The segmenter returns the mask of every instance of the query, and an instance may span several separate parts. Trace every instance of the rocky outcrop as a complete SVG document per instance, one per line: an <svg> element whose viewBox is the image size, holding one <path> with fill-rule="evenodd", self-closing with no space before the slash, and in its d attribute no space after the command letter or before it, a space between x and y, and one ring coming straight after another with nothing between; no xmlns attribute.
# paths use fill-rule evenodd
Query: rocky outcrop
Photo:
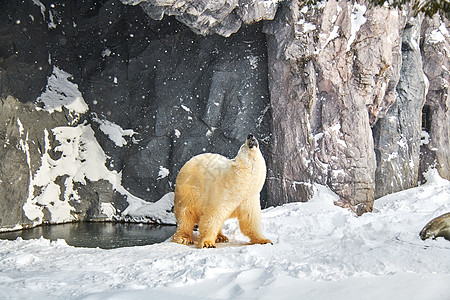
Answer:
<svg viewBox="0 0 450 300"><path fill-rule="evenodd" d="M60 112L49 113L39 109L32 103L22 103L11 96L0 100L0 142L3 146L0 152L0 208L0 223L2 228L19 228L37 225L43 223L59 223L71 221L94 220L110 220L112 215L107 212L108 206L122 212L129 204L126 199L114 190L118 190L113 179L115 174L106 169L105 162L98 159L98 155L104 156L103 152L96 142L90 126L78 124L70 110L64 109Z"/></svg>
<svg viewBox="0 0 450 300"><path fill-rule="evenodd" d="M402 56L400 78L397 88L397 99L387 112L385 117L378 121L374 128L375 149L377 156L376 182L375 187L375 197L379 197L416 186L418 181L419 159L421 139L421 118L422 110L428 90L428 80L423 71L421 52L419 47L420 41L420 33L422 22L422 16L408 20L402 34L402 42L401 46Z"/></svg>
<svg viewBox="0 0 450 300"><path fill-rule="evenodd" d="M379 120L374 129L377 159L376 188L376 198L384 195L416 186L420 182L424 182L423 173L427 171L430 166L438 169L442 177L449 178L449 138L450 134L449 107L449 40L450 36L447 30L446 20L437 15L432 19L419 16L408 20L402 35L402 65L400 81L397 87L398 96L396 101L389 110L385 118Z"/></svg>
<svg viewBox="0 0 450 300"><path fill-rule="evenodd" d="M125 4L135 5L139 4L146 13L154 20L162 20L165 15L170 16L176 16L177 20L186 25L197 34L205 35L215 33L227 37L236 32L244 25L246 25L263 20L272 20L276 13L280 0L266 0L264 1L256 0L170 0L120 0Z"/></svg>
<svg viewBox="0 0 450 300"><path fill-rule="evenodd" d="M362 4L352 4L346 1L329 1L315 7L301 6L295 0L284 5L277 20L266 25L265 31L268 35L269 66L273 132L273 151L284 165L273 166L270 184L271 199L284 199L288 202L298 199L306 200L312 195L311 182L318 182L329 186L342 198L340 205L352 207L359 213L370 211L374 200L375 162L374 148L371 127L395 100L395 87L397 83L400 63L399 47L402 19L397 12L384 8L370 8Z"/></svg>
<svg viewBox="0 0 450 300"><path fill-rule="evenodd" d="M345 1L328 1L313 7L301 5L294 0L283 5L276 19L265 26L268 39L269 67L269 79L273 120L272 151L274 164L268 182L270 199L283 199L287 202L298 200L307 201L312 195L311 183L318 182L327 185L340 196L341 202L336 204L351 207L359 214L371 210L374 199L390 193L416 186L423 172L430 166L438 166L441 176L448 178L448 136L449 132L448 111L448 43L449 37L444 21L437 15L434 20L428 19L422 24L423 16L408 17L408 6L402 11L370 6L364 2L351 4ZM282 157L283 164L276 163ZM426 98L428 102L422 110Z"/></svg>
<svg viewBox="0 0 450 300"><path fill-rule="evenodd" d="M27 116L34 108L33 106L25 107L21 105L11 97L7 99L0 99L0 133L0 143L1 147L0 156L0 221L1 227L14 227L17 223L28 224L32 223L24 215L23 206L28 196L28 190L30 178L29 177L30 168L27 160L26 147L29 146L24 143L25 136L24 136L22 120L28 120ZM35 118L30 118L30 121L34 122Z"/></svg>

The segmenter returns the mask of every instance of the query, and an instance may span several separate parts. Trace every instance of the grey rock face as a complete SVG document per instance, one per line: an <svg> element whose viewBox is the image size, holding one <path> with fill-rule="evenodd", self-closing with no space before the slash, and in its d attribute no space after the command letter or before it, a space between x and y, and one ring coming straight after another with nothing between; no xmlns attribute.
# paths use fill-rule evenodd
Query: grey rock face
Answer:
<svg viewBox="0 0 450 300"><path fill-rule="evenodd" d="M377 156L376 197L380 197L390 193L412 187L424 181L423 174L430 167L436 167L443 178L449 178L449 118L448 101L449 63L448 54L449 36L446 21L437 15L433 19L425 18L422 23L422 18L409 19L405 27L402 37L402 62L401 77L397 88L398 96L396 101L389 110L385 118L378 121L374 128L374 134Z"/></svg>
<svg viewBox="0 0 450 300"><path fill-rule="evenodd" d="M390 193L410 188L416 186L418 181L419 159L421 139L421 112L428 90L428 80L423 72L421 52L419 47L422 18L419 17L408 21L402 35L402 65L399 82L397 86L397 100L389 109L385 117L377 122L374 128L375 149L377 156L376 185L376 198L381 197Z"/></svg>
<svg viewBox="0 0 450 300"><path fill-rule="evenodd" d="M194 155L204 152L220 153L229 157L234 157L248 133L252 132L261 139L268 137L270 114L266 112L269 102L267 83L267 61L264 44L264 38L258 25L240 32L227 39L217 36L202 37L194 34L187 28L179 28L151 42L130 60L128 70L130 85L137 81L136 90L141 90L142 94L138 93L130 87L124 111L136 110L136 101L141 103L142 118L135 119L133 112L126 118L119 112L104 117L118 124L125 124L124 119L131 123L125 127L132 129L139 133L135 136L138 141L129 145L114 163L123 166L122 184L132 193L146 200L156 201L166 193L172 190L177 173L183 164ZM156 32L171 25L152 22ZM91 99L102 99L107 103L110 95L106 94Z"/></svg>
<svg viewBox="0 0 450 300"><path fill-rule="evenodd" d="M140 7L126 6L117 1L97 2L76 2L52 6L44 0L45 12L39 5L9 1L1 13L0 74L1 94L21 97L16 105L33 110L37 99L46 88L47 80L55 66L71 74L90 110L75 121L71 112L49 114L43 111L18 115L27 131L36 119L43 119L35 126L36 134L28 134L29 145L40 145L31 158L32 168L28 167L26 155L19 147L20 136L10 137L11 146L2 152L0 203L6 207L10 207L17 213L2 216L1 227L37 224L44 222L58 222L53 205L41 209L39 196L51 191L58 195L62 205L73 207L64 220L109 220L113 211L117 218L129 218L120 214L128 208L127 193L150 202L156 201L172 190L176 175L183 164L194 155L204 152L214 152L233 157L250 131L259 138L264 152L267 148L270 131L270 115L267 76L267 59L264 35L259 24L243 28L238 33L227 39L218 35L202 37L168 16L162 21L151 21ZM76 180L62 171L52 182L30 188L29 177L35 175L41 164L41 157L47 153L58 163L62 162L53 130L59 126L70 127L92 136L107 156L104 166L98 166L104 176ZM2 123L17 127L14 109L2 109ZM31 209L37 217L22 212L27 199L32 202ZM45 149L44 129L55 143ZM113 128L121 134L118 142L107 129ZM18 170L10 178L23 178L12 183L7 179L12 169ZM120 171L121 187L114 181ZM36 51L36 60L27 55ZM31 85L27 78L32 76L35 82ZM99 179L113 175L109 180ZM50 14L56 17L50 22ZM30 197L28 191L37 194ZM45 59L39 60L40 52Z"/></svg>
<svg viewBox="0 0 450 300"><path fill-rule="evenodd" d="M29 176L29 169L26 155L21 146L25 146L24 144L20 145L21 135L21 121L17 118L25 113L29 111L25 108L16 109L17 103L11 97L5 100L0 98L0 143L1 147L0 156L0 226L12 228L16 225L23 222L30 223L23 215L22 207L28 196Z"/></svg>
<svg viewBox="0 0 450 300"><path fill-rule="evenodd" d="M450 91L450 58L450 35L448 29L450 27L449 20L436 15L433 19L427 18L423 22L421 34L421 49L423 61L423 70L429 81L429 87L424 108L422 112L422 129L421 160L419 176L431 166L436 167L443 178L450 179Z"/></svg>
<svg viewBox="0 0 450 300"><path fill-rule="evenodd" d="M24 99L29 97L35 99L40 95L47 82L47 78L51 73L52 67L48 64L49 54L46 47L50 44L45 34L38 34L45 26L25 26L32 23L29 16L24 13L29 12L39 16L40 12L39 8L31 2L22 3L19 5L12 1L5 1L0 12L1 23L0 30L0 39L2 42L0 45L0 96L5 98L9 95L13 95L19 99ZM32 39L31 36L35 37L40 36L40 39Z"/></svg>

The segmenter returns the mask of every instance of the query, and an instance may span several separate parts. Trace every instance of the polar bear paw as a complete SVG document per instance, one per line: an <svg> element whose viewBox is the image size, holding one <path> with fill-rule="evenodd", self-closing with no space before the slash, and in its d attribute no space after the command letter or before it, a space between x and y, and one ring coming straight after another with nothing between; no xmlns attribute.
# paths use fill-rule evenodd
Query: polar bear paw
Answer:
<svg viewBox="0 0 450 300"><path fill-rule="evenodd" d="M217 235L216 242L217 243L225 243L229 241L229 239L224 235L220 233Z"/></svg>
<svg viewBox="0 0 450 300"><path fill-rule="evenodd" d="M251 241L251 243L256 244L269 244L269 243L273 245L273 242L271 240L267 239L263 238L265 239L259 239Z"/></svg>
<svg viewBox="0 0 450 300"><path fill-rule="evenodd" d="M203 241L199 244L200 247L198 248L216 248L216 246L214 242L212 241L205 240Z"/></svg>
<svg viewBox="0 0 450 300"><path fill-rule="evenodd" d="M192 237L188 236L179 236L175 235L172 240L177 243L187 245L193 245L194 243Z"/></svg>

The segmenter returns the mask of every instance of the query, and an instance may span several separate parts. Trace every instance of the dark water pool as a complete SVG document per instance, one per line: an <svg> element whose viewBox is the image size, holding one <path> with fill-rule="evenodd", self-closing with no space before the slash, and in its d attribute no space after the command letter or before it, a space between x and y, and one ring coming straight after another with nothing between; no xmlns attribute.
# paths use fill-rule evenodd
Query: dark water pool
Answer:
<svg viewBox="0 0 450 300"><path fill-rule="evenodd" d="M66 240L67 244L76 247L100 248L109 249L115 248L148 245L162 242L169 238L176 231L176 226L162 226L145 224L102 222L79 222L57 225L44 225L29 229L11 232L0 233L0 239L16 240L19 236L23 239L34 239L42 237L52 240L61 239Z"/></svg>

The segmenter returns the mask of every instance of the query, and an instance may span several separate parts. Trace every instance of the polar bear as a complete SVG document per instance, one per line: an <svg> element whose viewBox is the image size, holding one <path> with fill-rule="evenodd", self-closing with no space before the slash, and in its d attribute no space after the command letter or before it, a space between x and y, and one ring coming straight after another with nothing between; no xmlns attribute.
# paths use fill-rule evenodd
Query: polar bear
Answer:
<svg viewBox="0 0 450 300"><path fill-rule="evenodd" d="M250 134L234 159L229 159L221 155L208 153L198 155L189 160L181 169L176 179L174 211L177 222L177 229L171 240L175 242L188 245L194 244L193 237L193 229L198 223L199 237L198 248L214 248L216 242L227 242L228 238L222 233L222 226L224 221L229 218L238 218L241 232L249 237L251 243L256 244L272 243L263 236L261 230L261 219L260 192L264 184L266 173L266 165L259 148L259 144L256 138Z"/></svg>

